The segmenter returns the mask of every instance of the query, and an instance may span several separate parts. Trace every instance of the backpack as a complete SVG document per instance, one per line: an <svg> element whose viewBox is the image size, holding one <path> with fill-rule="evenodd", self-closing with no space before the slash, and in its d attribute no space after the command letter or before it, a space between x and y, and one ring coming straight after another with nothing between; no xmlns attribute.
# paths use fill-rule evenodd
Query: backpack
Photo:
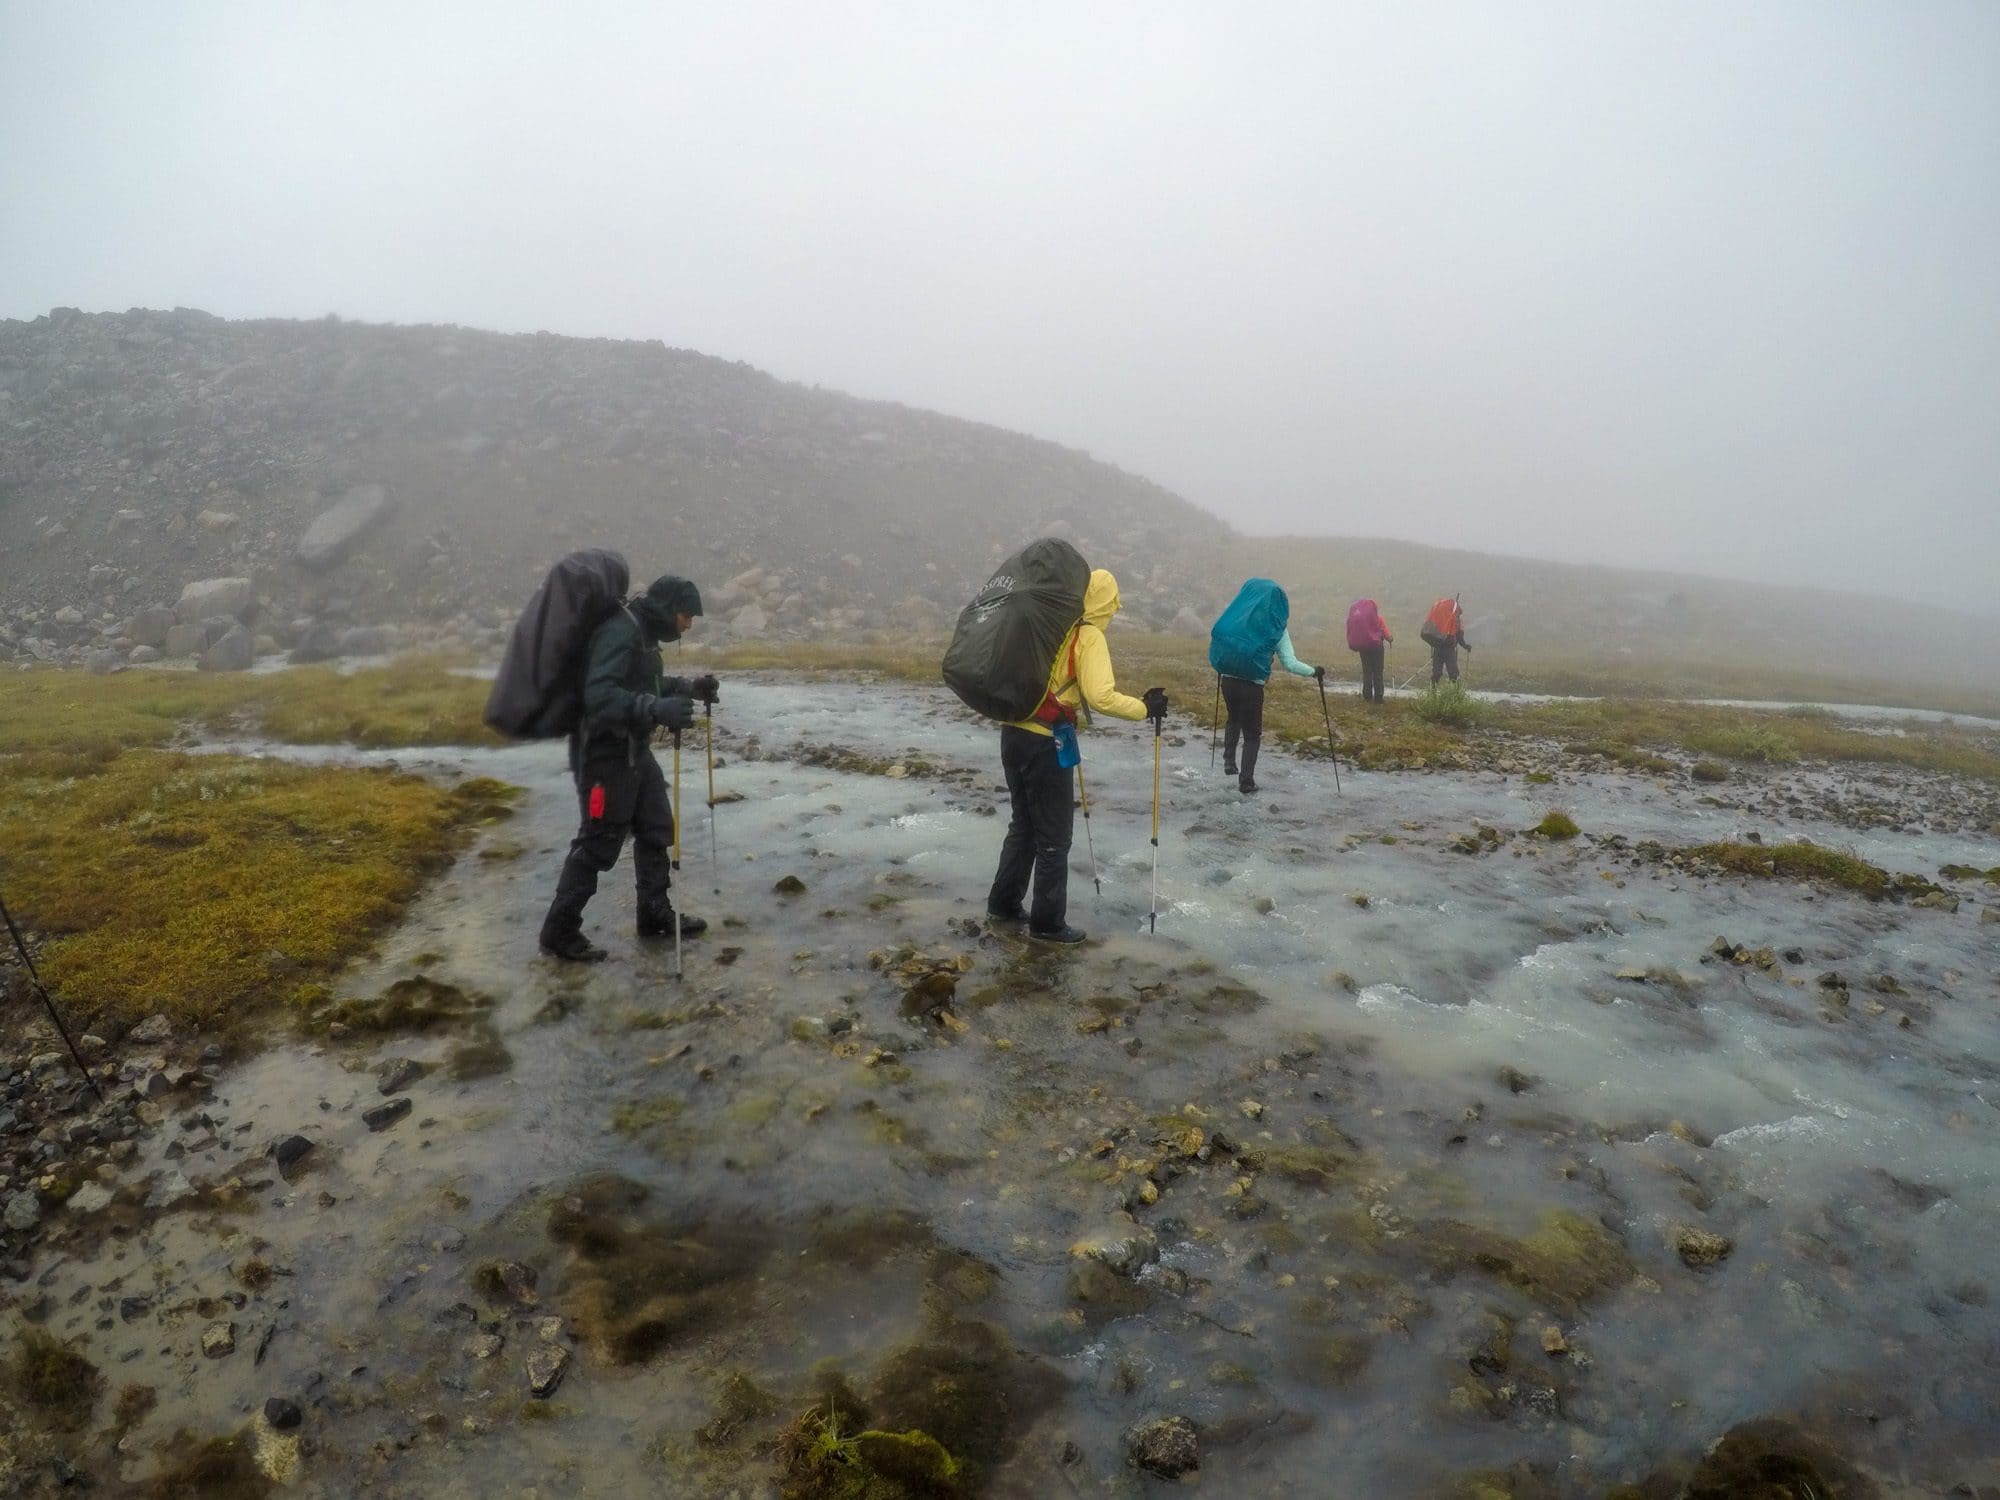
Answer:
<svg viewBox="0 0 2000 1500"><path fill-rule="evenodd" d="M1384 643L1378 605L1372 598L1357 599L1347 614L1346 633L1349 650L1359 651L1375 647Z"/></svg>
<svg viewBox="0 0 2000 1500"><path fill-rule="evenodd" d="M1453 643L1462 626L1462 618L1456 596L1449 596L1434 603L1420 632L1421 638L1433 647Z"/></svg>
<svg viewBox="0 0 2000 1500"><path fill-rule="evenodd" d="M1270 579L1255 578L1247 580L1212 628L1208 662L1219 674L1260 683L1268 680L1273 655L1289 624L1289 601L1283 589Z"/></svg>
<svg viewBox="0 0 2000 1500"><path fill-rule="evenodd" d="M568 554L551 567L513 627L483 714L486 725L516 738L543 739L567 735L583 718L583 689L589 643L596 629L622 608L630 573L621 553L607 549L586 549Z"/></svg>
<svg viewBox="0 0 2000 1500"><path fill-rule="evenodd" d="M1057 655L1082 617L1090 570L1080 553L1068 541L1043 537L1004 560L960 614L941 664L943 681L969 708L988 718L1011 724L1038 715L1048 697L1048 685Z"/></svg>

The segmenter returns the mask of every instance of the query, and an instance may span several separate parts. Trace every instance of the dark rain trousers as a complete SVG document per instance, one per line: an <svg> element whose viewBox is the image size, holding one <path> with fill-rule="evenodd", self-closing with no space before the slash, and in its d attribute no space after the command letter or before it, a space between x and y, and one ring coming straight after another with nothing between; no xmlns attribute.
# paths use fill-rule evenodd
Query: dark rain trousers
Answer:
<svg viewBox="0 0 2000 1500"><path fill-rule="evenodd" d="M1452 683L1459 680L1458 646L1455 641L1441 643L1431 642L1432 659L1431 668L1431 680L1434 685L1440 681L1441 676L1448 675Z"/></svg>
<svg viewBox="0 0 2000 1500"><path fill-rule="evenodd" d="M628 836L632 839L639 921L660 921L671 911L671 858L675 832L673 813L661 767L649 748L636 748L631 754L596 757L573 765L579 801L580 829L570 845L542 931L545 940L580 933L584 908L596 891L599 875L613 867Z"/></svg>
<svg viewBox="0 0 2000 1500"><path fill-rule="evenodd" d="M1262 723L1266 688L1264 684L1224 675L1220 678L1227 719L1224 734L1224 760L1226 769L1233 768L1239 772L1239 784L1246 787L1254 783L1254 775L1261 744Z"/></svg>
<svg viewBox="0 0 2000 1500"><path fill-rule="evenodd" d="M1011 816L988 901L989 914L1006 917L1021 911L1032 879L1033 895L1028 914L1032 931L1055 933L1066 927L1068 864L1074 826L1075 806L1070 791L1072 772L1059 765L1054 738L1009 725L1001 730L1002 764L1010 798Z"/></svg>
<svg viewBox="0 0 2000 1500"><path fill-rule="evenodd" d="M1362 672L1362 698L1379 703L1384 699L1384 673L1385 647L1381 645L1362 648L1358 651Z"/></svg>

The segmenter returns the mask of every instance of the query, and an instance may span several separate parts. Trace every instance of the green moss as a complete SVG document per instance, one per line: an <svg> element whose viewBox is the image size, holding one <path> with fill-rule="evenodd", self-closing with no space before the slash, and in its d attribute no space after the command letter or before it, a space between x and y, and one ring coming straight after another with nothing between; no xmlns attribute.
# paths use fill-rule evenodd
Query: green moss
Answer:
<svg viewBox="0 0 2000 1500"><path fill-rule="evenodd" d="M1533 829L1534 833L1552 840L1564 840L1576 837L1580 831L1575 821L1566 811L1551 809Z"/></svg>
<svg viewBox="0 0 2000 1500"><path fill-rule="evenodd" d="M1373 1349L1368 1339L1360 1335L1342 1333L1310 1337L1302 1341L1293 1351L1291 1367L1295 1376L1307 1384L1324 1389L1343 1389L1353 1384L1367 1367Z"/></svg>
<svg viewBox="0 0 2000 1500"><path fill-rule="evenodd" d="M1898 882L1888 872L1851 854L1828 849L1805 841L1771 845L1722 842L1696 846L1684 851L1684 857L1716 869L1742 875L1828 884L1876 898L1890 894Z"/></svg>
<svg viewBox="0 0 2000 1500"><path fill-rule="evenodd" d="M332 1007L321 1019L328 1024L337 1022L354 1030L378 1034L414 1034L461 1022L480 1014L491 1005L491 1000L421 974L395 981L377 997L347 999Z"/></svg>
<svg viewBox="0 0 2000 1500"><path fill-rule="evenodd" d="M1687 736L1685 741L1689 748L1727 758L1771 764L1789 764L1801 759L1798 745L1788 733L1762 725L1722 725L1701 730Z"/></svg>
<svg viewBox="0 0 2000 1500"><path fill-rule="evenodd" d="M427 781L381 769L291 765L275 760L133 751L120 755L87 781L49 781L0 756L0 844L9 854L9 901L22 923L49 938L43 976L84 1021L108 1013L135 1020L162 1010L179 1022L206 1025L236 1019L334 973L402 910L463 844L467 807Z"/></svg>
<svg viewBox="0 0 2000 1500"><path fill-rule="evenodd" d="M1690 770L1690 775L1697 782L1712 784L1726 781L1729 777L1726 768L1716 761L1705 759L1695 761Z"/></svg>
<svg viewBox="0 0 2000 1500"><path fill-rule="evenodd" d="M661 1094L648 1099L629 1101L618 1106L613 1113L611 1123L614 1130L626 1136L637 1136L657 1127L674 1123L684 1113L685 1103L680 1097Z"/></svg>
<svg viewBox="0 0 2000 1500"><path fill-rule="evenodd" d="M1551 773L1540 771L1531 771L1524 774L1523 780L1527 783L1533 785L1547 785L1552 783L1555 778Z"/></svg>
<svg viewBox="0 0 2000 1500"><path fill-rule="evenodd" d="M39 1326L23 1324L17 1327L5 1368L7 1384L15 1398L56 1430L73 1430L86 1424L104 1383L96 1365Z"/></svg>
<svg viewBox="0 0 2000 1500"><path fill-rule="evenodd" d="M149 1500L257 1500L270 1493L271 1483L256 1463L251 1442L242 1434L211 1438L197 1442L184 1432L176 1441L155 1477L144 1488Z"/></svg>
<svg viewBox="0 0 2000 1500"><path fill-rule="evenodd" d="M697 1441L705 1446L716 1447L731 1444L742 1427L772 1415L779 1409L778 1400L762 1388L745 1372L735 1371L725 1376L718 1398L714 1418L696 1432Z"/></svg>
<svg viewBox="0 0 2000 1500"><path fill-rule="evenodd" d="M447 1057L445 1067L448 1076L457 1081L469 1081L496 1075L513 1067L512 1054L496 1032L488 1031L485 1035L453 1047Z"/></svg>
<svg viewBox="0 0 2000 1500"><path fill-rule="evenodd" d="M1360 1165L1361 1159L1357 1153L1342 1148L1304 1144L1265 1146L1244 1156L1241 1163L1246 1171L1264 1171L1299 1185L1324 1190L1353 1177Z"/></svg>
<svg viewBox="0 0 2000 1500"><path fill-rule="evenodd" d="M1440 1275L1451 1276L1470 1268L1482 1271L1555 1308L1572 1311L1631 1279L1634 1265L1621 1240L1597 1220L1568 1210L1549 1211L1533 1233L1521 1239L1455 1220L1435 1221L1422 1226L1413 1237L1418 1254Z"/></svg>
<svg viewBox="0 0 2000 1500"><path fill-rule="evenodd" d="M959 1494L960 1465L943 1446L922 1430L895 1432L871 1429L844 1438L837 1417L814 1409L803 1414L781 1437L779 1447L783 1500L915 1500Z"/></svg>
<svg viewBox="0 0 2000 1500"><path fill-rule="evenodd" d="M1940 873L1943 878L1960 881L1982 881L1989 884L2000 884L2000 866L1983 869L1973 866L1953 864L1942 867Z"/></svg>

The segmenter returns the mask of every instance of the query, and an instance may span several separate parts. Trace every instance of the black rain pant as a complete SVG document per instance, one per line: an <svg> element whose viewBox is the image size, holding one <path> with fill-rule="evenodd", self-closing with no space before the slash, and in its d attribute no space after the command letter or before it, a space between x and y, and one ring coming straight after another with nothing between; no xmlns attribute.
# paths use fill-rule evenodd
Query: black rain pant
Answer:
<svg viewBox="0 0 2000 1500"><path fill-rule="evenodd" d="M1384 673L1385 647L1380 645L1359 649L1362 674L1362 695L1365 700L1380 703L1384 698Z"/></svg>
<svg viewBox="0 0 2000 1500"><path fill-rule="evenodd" d="M596 891L599 875L614 866L627 837L631 837L640 918L660 917L670 910L671 862L674 833L673 813L661 767L649 749L639 751L631 762L622 757L585 761L575 771L581 821L560 874L554 898L543 923L543 937L558 937L580 932L584 907Z"/></svg>
<svg viewBox="0 0 2000 1500"><path fill-rule="evenodd" d="M1235 767L1239 772L1239 784L1246 787L1252 784L1261 743L1262 722L1266 688L1264 684L1224 675L1219 679L1227 716L1224 737L1224 760L1226 768ZM1239 736L1241 740L1241 757L1238 753Z"/></svg>
<svg viewBox="0 0 2000 1500"><path fill-rule="evenodd" d="M1009 725L1001 730L1002 764L1010 798L1011 817L988 900L989 914L1008 917L1021 910L1032 879L1033 895L1028 914L1032 931L1055 933L1066 927L1068 864L1076 808L1070 792L1072 772L1059 765L1054 738Z"/></svg>
<svg viewBox="0 0 2000 1500"><path fill-rule="evenodd" d="M1453 683L1459 680L1458 648L1456 642L1433 643L1432 647L1431 681L1435 686L1442 676L1447 674Z"/></svg>

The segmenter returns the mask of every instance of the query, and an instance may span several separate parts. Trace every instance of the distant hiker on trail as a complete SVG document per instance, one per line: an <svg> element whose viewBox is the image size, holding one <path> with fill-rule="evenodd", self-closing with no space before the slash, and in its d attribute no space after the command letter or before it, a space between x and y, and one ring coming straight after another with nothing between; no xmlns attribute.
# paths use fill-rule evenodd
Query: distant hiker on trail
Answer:
<svg viewBox="0 0 2000 1500"><path fill-rule="evenodd" d="M1218 674L1219 694L1227 710L1223 757L1225 774L1239 776L1239 791L1246 796L1258 793L1255 771L1260 749L1265 686L1272 671L1273 657L1290 673L1324 681L1324 668L1307 665L1297 658L1288 628L1290 603L1283 589L1270 579L1250 578L1212 628L1209 660Z"/></svg>
<svg viewBox="0 0 2000 1500"><path fill-rule="evenodd" d="M1459 680L1458 649L1462 646L1469 654L1472 648L1465 636L1463 616L1458 597L1452 596L1437 600L1430 610L1421 632L1423 639L1430 645L1432 654L1431 681L1434 687L1446 673L1454 684Z"/></svg>
<svg viewBox="0 0 2000 1500"><path fill-rule="evenodd" d="M1081 943L1086 934L1066 921L1067 887L1075 811L1069 766L1062 763L1055 736L1058 725L1075 726L1079 709L1131 721L1144 721L1151 710L1164 714L1168 695L1156 686L1137 699L1119 692L1104 631L1122 605L1116 580L1107 569L1090 572L1080 621L1065 635L1049 674L1043 703L1032 715L1004 726L1001 732L1002 761L1012 814L987 902L989 917L1004 924L1026 923L1030 937L1061 944ZM1024 909L1032 878L1032 904Z"/></svg>
<svg viewBox="0 0 2000 1500"><path fill-rule="evenodd" d="M1380 704L1384 698L1384 661L1386 644L1393 643L1393 635L1372 597L1356 600L1350 608L1347 618L1347 641L1350 648L1359 654L1362 672L1361 694L1364 700Z"/></svg>
<svg viewBox="0 0 2000 1500"><path fill-rule="evenodd" d="M666 574L599 624L590 636L582 686L582 715L569 736L570 765L578 791L581 819L540 932L541 951L569 961L601 961L607 954L582 935L582 915L602 873L612 868L627 837L631 835L638 900L637 933L641 939L672 936L693 937L707 928L704 919L677 914L670 897L674 817L664 778L649 743L655 727L680 732L693 724L695 702L715 702L719 684L713 676L686 679L664 676L658 647L682 636L702 613L701 597L693 582Z"/></svg>

